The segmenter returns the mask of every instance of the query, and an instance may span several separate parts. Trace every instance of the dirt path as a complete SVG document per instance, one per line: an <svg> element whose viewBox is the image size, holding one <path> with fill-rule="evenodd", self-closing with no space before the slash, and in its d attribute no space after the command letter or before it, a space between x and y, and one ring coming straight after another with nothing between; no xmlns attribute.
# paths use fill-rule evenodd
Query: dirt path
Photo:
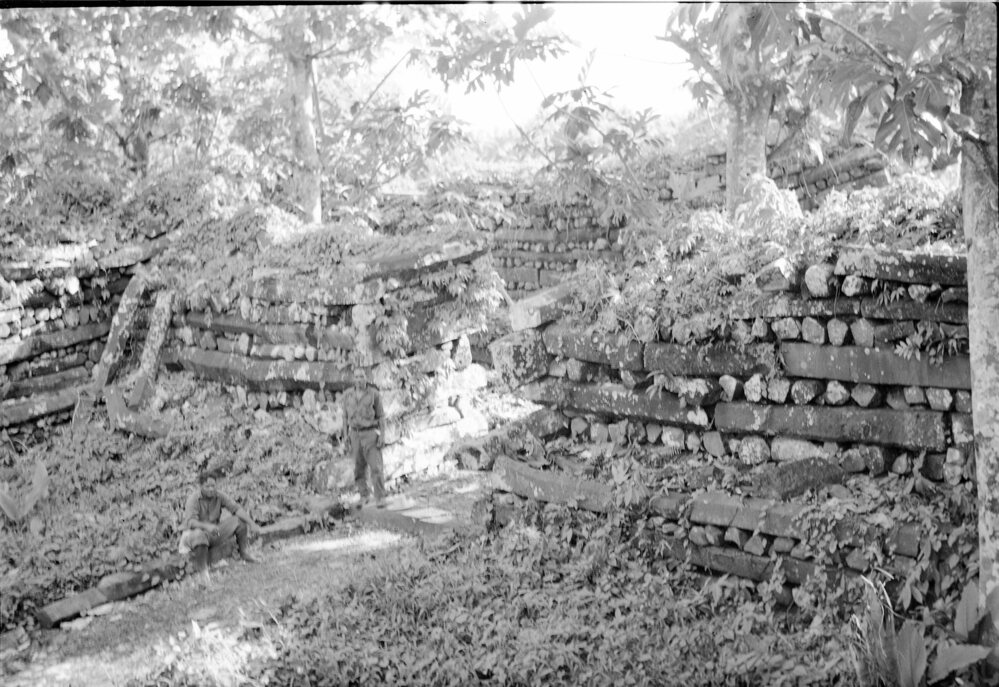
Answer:
<svg viewBox="0 0 999 687"><path fill-rule="evenodd" d="M389 509L372 518L356 515L337 523L333 529L290 540L253 552L261 560L253 565L233 560L222 566L161 587L132 600L110 604L57 630L43 631L33 638L30 662L14 674L2 678L13 687L44 685L75 687L122 685L164 666L183 662L187 666L202 662L207 675L216 669L219 683L239 682L240 668L249 661L273 655L277 649L269 639L258 640L260 623L266 622L289 594L319 593L351 581L350 569L366 556L376 560L415 543L409 527L393 527L410 513L417 515L432 514L425 522L439 519L442 510L453 516L447 526L435 530L443 533L452 525L469 526L472 503L481 493L486 478L479 473L460 473L445 479L416 484L390 499Z"/></svg>

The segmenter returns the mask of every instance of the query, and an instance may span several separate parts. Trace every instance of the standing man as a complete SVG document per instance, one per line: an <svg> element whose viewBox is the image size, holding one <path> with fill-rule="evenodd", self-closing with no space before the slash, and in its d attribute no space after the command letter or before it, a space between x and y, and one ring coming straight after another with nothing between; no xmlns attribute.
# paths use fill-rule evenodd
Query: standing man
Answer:
<svg viewBox="0 0 999 687"><path fill-rule="evenodd" d="M341 398L348 438L348 451L354 461L355 484L361 497L362 507L369 499L368 481L365 473L370 473L371 489L374 493L377 508L385 508L384 473L382 451L385 426L385 415L380 395L377 388L369 382L367 370L359 366L354 369L353 380L354 386L346 391Z"/></svg>
<svg viewBox="0 0 999 687"><path fill-rule="evenodd" d="M226 495L218 491L215 478L201 470L198 475L198 486L187 499L182 526L184 530L180 543L181 552L192 551L196 567L205 568L212 560L211 551L229 542L235 537L239 555L244 562L253 563L257 561L246 551L248 532L258 534L260 529L247 512ZM230 513L225 519L221 518L222 507Z"/></svg>

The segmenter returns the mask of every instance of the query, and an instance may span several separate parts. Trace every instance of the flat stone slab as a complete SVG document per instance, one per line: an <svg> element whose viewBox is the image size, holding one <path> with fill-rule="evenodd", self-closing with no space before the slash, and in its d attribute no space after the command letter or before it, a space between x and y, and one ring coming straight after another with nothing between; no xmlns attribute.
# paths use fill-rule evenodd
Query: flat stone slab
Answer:
<svg viewBox="0 0 999 687"><path fill-rule="evenodd" d="M949 323L964 324L968 323L968 305L957 303L924 303L908 300L899 300L885 305L872 298L867 298L862 301L861 308L861 314L866 318L888 320L918 320Z"/></svg>
<svg viewBox="0 0 999 687"><path fill-rule="evenodd" d="M544 290L537 292L510 305L509 314L511 327L514 332L538 327L561 317L570 303L578 286L574 281L570 280Z"/></svg>
<svg viewBox="0 0 999 687"><path fill-rule="evenodd" d="M504 490L539 501L563 504L575 503L578 507L595 512L607 512L613 503L612 492L609 485L596 481L577 477L561 471L544 471L536 469L504 456L499 456L493 467L494 485Z"/></svg>
<svg viewBox="0 0 999 687"><path fill-rule="evenodd" d="M256 323L231 315L213 315L209 317L202 313L188 312L184 317L185 323L191 326L229 334L247 334L254 337L254 341L271 344L301 344L324 348L337 348L351 351L355 346L353 335L338 326L319 326L314 323L302 324L278 324Z"/></svg>
<svg viewBox="0 0 999 687"><path fill-rule="evenodd" d="M777 369L777 360L774 346L767 344L756 344L750 345L741 350L736 348L719 345L712 345L701 348L677 344L659 343L650 343L645 346L643 365L646 370L677 376L716 376L729 375L738 377L759 374L769 375Z"/></svg>
<svg viewBox="0 0 999 687"><path fill-rule="evenodd" d="M931 284L936 283L947 286L964 286L967 282L967 256L963 254L936 254L902 250L890 251L868 247L849 247L841 250L835 268L836 275L856 274L864 277L908 283Z"/></svg>
<svg viewBox="0 0 999 687"><path fill-rule="evenodd" d="M273 391L300 389L315 389L342 390L352 385L351 368L332 362L314 361L290 361L262 360L236 354L205 350L192 347L179 348L164 352L164 362L180 366L200 376L217 381L244 386L252 390Z"/></svg>
<svg viewBox="0 0 999 687"><path fill-rule="evenodd" d="M110 331L110 322L97 322L71 329L67 329L33 336L14 342L0 343L0 365L5 365L22 360L33 358L42 353L67 347L104 337Z"/></svg>
<svg viewBox="0 0 999 687"><path fill-rule="evenodd" d="M74 408L80 397L80 391L75 388L70 388L55 393L34 395L23 399L0 403L0 429L24 423L45 416Z"/></svg>
<svg viewBox="0 0 999 687"><path fill-rule="evenodd" d="M388 509L379 509L372 506L368 506L353 512L359 521L387 529L417 536L436 536L454 531L456 523L453 519L446 522L432 522L427 520L409 517L405 513Z"/></svg>
<svg viewBox="0 0 999 687"><path fill-rule="evenodd" d="M807 300L785 295L777 295L765 299L746 308L741 312L737 312L735 316L741 319L752 319L756 317L773 318L798 317L835 317L855 315L859 315L861 310L861 304L859 299L844 298L826 299L813 299Z"/></svg>
<svg viewBox="0 0 999 687"><path fill-rule="evenodd" d="M522 391L523 396L536 402L554 405L559 408L569 408L579 411L623 417L630 417L688 426L707 427L710 421L702 409L685 405L677 395L666 392L656 392L650 395L644 391L632 391L619 384L589 385L554 379L547 379L542 382L526 386Z"/></svg>
<svg viewBox="0 0 999 687"><path fill-rule="evenodd" d="M427 506L394 511L406 517L434 524L443 524L455 521L455 517L453 513L438 508Z"/></svg>
<svg viewBox="0 0 999 687"><path fill-rule="evenodd" d="M599 333L586 328L574 326L560 322L547 327L543 334L543 340L550 353L564 357L607 365L615 368L636 371L643 369L643 344L622 334L616 336Z"/></svg>
<svg viewBox="0 0 999 687"><path fill-rule="evenodd" d="M827 441L850 441L871 444L890 445L919 450L944 451L947 445L943 412L915 410L866 409L847 407L772 406L747 403L719 403L715 409L715 423L718 430L725 432L760 433L772 436L788 436Z"/></svg>
<svg viewBox="0 0 999 687"><path fill-rule="evenodd" d="M787 499L823 485L840 483L846 476L845 471L836 464L822 457L810 457L805 459L767 466L754 477L753 485L745 490L754 496Z"/></svg>
<svg viewBox="0 0 999 687"><path fill-rule="evenodd" d="M542 335L536 330L530 329L521 331L513 332L490 343L488 347L490 352L493 367L505 383L514 386L524 384L546 376L552 356L548 352L542 340Z"/></svg>
<svg viewBox="0 0 999 687"><path fill-rule="evenodd" d="M788 376L889 385L934 387L956 389L971 389L971 377L970 360L968 356L949 356L940 364L933 363L924 357L920 359L904 359L892 351L852 346L823 346L801 343L782 343L781 350Z"/></svg>

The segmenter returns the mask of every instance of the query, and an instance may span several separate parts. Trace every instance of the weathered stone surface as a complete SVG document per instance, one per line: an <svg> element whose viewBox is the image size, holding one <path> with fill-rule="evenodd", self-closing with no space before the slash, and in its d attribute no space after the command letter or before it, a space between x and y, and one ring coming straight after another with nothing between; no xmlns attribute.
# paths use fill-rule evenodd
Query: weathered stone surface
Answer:
<svg viewBox="0 0 999 687"><path fill-rule="evenodd" d="M904 453L897 456L894 460L891 467L891 472L896 474L903 475L910 473L912 462L910 456Z"/></svg>
<svg viewBox="0 0 999 687"><path fill-rule="evenodd" d="M761 317L756 317L754 320L750 330L750 335L752 339L766 342L774 340L773 334L767 321Z"/></svg>
<svg viewBox="0 0 999 687"><path fill-rule="evenodd" d="M758 402L762 400L767 390L767 385L762 375L758 374L753 374L746 382L744 386L744 393L747 400L753 402Z"/></svg>
<svg viewBox="0 0 999 687"><path fill-rule="evenodd" d="M916 329L912 321L908 320L900 320L884 324L874 326L874 342L876 346L883 347L896 342L905 339L915 333Z"/></svg>
<svg viewBox="0 0 999 687"><path fill-rule="evenodd" d="M138 408L152 395L160 363L162 350L169 332L171 311L175 294L174 290L161 290L157 294L149 320L149 327L145 338L138 368L136 372L135 383L127 399L129 407Z"/></svg>
<svg viewBox="0 0 999 687"><path fill-rule="evenodd" d="M245 318L228 315L189 312L184 315L184 322L190 326L206 329L218 333L252 336L255 343L261 343L278 345L287 344L305 344L325 349L334 348L348 350L354 349L354 339L351 332L342 327L334 325L324 327L312 322L300 324L270 324L251 321Z"/></svg>
<svg viewBox="0 0 999 687"><path fill-rule="evenodd" d="M32 358L46 352L65 348L98 339L106 335L111 327L109 322L97 322L71 329L66 329L38 335L25 339L0 343L0 365L6 365L15 362Z"/></svg>
<svg viewBox="0 0 999 687"><path fill-rule="evenodd" d="M935 254L901 250L892 252L865 247L849 247L841 250L835 268L836 275L855 274L874 279L911 283L931 284L936 283L947 286L965 286L967 281L967 256L960 255Z"/></svg>
<svg viewBox="0 0 999 687"><path fill-rule="evenodd" d="M803 379L794 381L791 387L790 394L794 403L800 405L806 405L825 392L826 384L820 380ZM724 399L728 401L733 399Z"/></svg>
<svg viewBox="0 0 999 687"><path fill-rule="evenodd" d="M965 467L967 462L967 450L958 448L949 448L946 455L943 471L944 481L949 485L954 486L958 484L963 480Z"/></svg>
<svg viewBox="0 0 999 687"><path fill-rule="evenodd" d="M860 301L848 298L809 300L783 295L778 295L761 301L743 312L738 312L733 315L741 319L750 319L754 317L771 318L796 317L831 317L855 315L860 315Z"/></svg>
<svg viewBox="0 0 999 687"><path fill-rule="evenodd" d="M108 599L104 591L97 587L95 587L78 594L73 595L47 605L35 614L42 628L52 628L67 620L74 618L84 612L100 605L107 603Z"/></svg>
<svg viewBox="0 0 999 687"><path fill-rule="evenodd" d="M874 329L874 325L869 321L865 319L859 319L850 324L850 330L851 336L855 345L859 347L873 347L875 334Z"/></svg>
<svg viewBox="0 0 999 687"><path fill-rule="evenodd" d="M338 363L298 361L293 362L260 360L237 355L186 347L165 352L163 360L169 364L178 365L203 377L226 383L239 385L255 391L277 391L310 388L314 389L343 390L352 384L351 369Z"/></svg>
<svg viewBox="0 0 999 687"><path fill-rule="evenodd" d="M750 536L749 532L732 527L730 527L725 530L724 541L732 543L739 549L743 549Z"/></svg>
<svg viewBox="0 0 999 687"><path fill-rule="evenodd" d="M851 397L858 406L865 408L879 406L884 396L878 388L866 383L861 383L854 386L851 392Z"/></svg>
<svg viewBox="0 0 999 687"><path fill-rule="evenodd" d="M772 441L771 453L773 460L779 462L797 462L812 458L826 458L826 451L821 447L809 441L787 437L777 437Z"/></svg>
<svg viewBox="0 0 999 687"><path fill-rule="evenodd" d="M740 442L738 454L741 462L747 465L753 466L761 464L768 461L771 456L771 451L767 440L759 436L746 436Z"/></svg>
<svg viewBox="0 0 999 687"><path fill-rule="evenodd" d="M834 265L827 263L819 263L821 264L811 265L806 269L804 277L804 285L810 295L816 298L828 298L834 294L836 282L834 275Z"/></svg>
<svg viewBox="0 0 999 687"><path fill-rule="evenodd" d="M555 355L608 365L612 367L633 370L643 370L643 345L623 335L614 337L563 323L556 323L546 328L543 334L543 340L549 352Z"/></svg>
<svg viewBox="0 0 999 687"><path fill-rule="evenodd" d="M686 434L680 427L665 427L662 432L661 439L663 445L672 451L678 453L683 450L686 444Z"/></svg>
<svg viewBox="0 0 999 687"><path fill-rule="evenodd" d="M701 525L712 525L723 528L732 527L758 532L770 536L801 540L804 536L802 518L805 507L794 503L784 503L768 499L745 498L720 492L706 492L690 496L689 522ZM859 518L845 517L834 526L833 533L841 543L857 546L880 540L895 548L897 554L912 556L918 554L920 543L918 524L908 523L900 524L887 531L865 523Z"/></svg>
<svg viewBox="0 0 999 687"><path fill-rule="evenodd" d="M768 538L758 533L754 533L744 545L744 551L749 554L756 556L763 556L766 552L769 546Z"/></svg>
<svg viewBox="0 0 999 687"><path fill-rule="evenodd" d="M713 379L673 376L667 376L664 383L664 389L676 395L689 405L694 406L705 406L712 405L721 398L723 390L720 384Z"/></svg>
<svg viewBox="0 0 999 687"><path fill-rule="evenodd" d="M0 428L6 428L73 408L79 400L80 394L74 387L53 393L33 395L27 398L0 403Z"/></svg>
<svg viewBox="0 0 999 687"><path fill-rule="evenodd" d="M493 473L496 486L519 495L541 501L561 504L576 503L578 507L597 512L607 512L613 503L611 488L607 485L597 481L584 479L562 473L538 470L504 456L498 456L493 467Z"/></svg>
<svg viewBox="0 0 999 687"><path fill-rule="evenodd" d="M783 499L787 499L801 494L808 490L831 484L836 484L842 481L846 474L842 468L824 457L814 456L794 461L786 462L767 468L755 477L749 493L758 496Z"/></svg>
<svg viewBox="0 0 999 687"><path fill-rule="evenodd" d="M664 392L649 394L644 391L631 391L617 384L585 385L559 380L547 379L524 387L522 393L528 400L583 412L661 422L676 425L703 427L708 426L708 417L702 409L686 407L677 396Z"/></svg>
<svg viewBox="0 0 999 687"><path fill-rule="evenodd" d="M950 414L951 422L951 430L954 444L960 447L967 447L973 445L974 441L974 435L973 418L971 414L957 413Z"/></svg>
<svg viewBox="0 0 999 687"><path fill-rule="evenodd" d="M926 386L956 389L971 389L970 364L967 356L948 357L940 364L933 364L924 356L921 360L901 358L892 351L873 350L856 346L815 346L808 344L784 343L781 348L788 376L814 378L877 384Z"/></svg>
<svg viewBox="0 0 999 687"><path fill-rule="evenodd" d="M706 377L718 377L722 375L747 376L757 373L770 374L777 368L776 355L773 346L765 344L749 345L742 351L730 347L715 345L700 348L675 344L650 343L645 346L644 368L649 371L660 372L671 375Z"/></svg>
<svg viewBox="0 0 999 687"><path fill-rule="evenodd" d="M773 331L778 340L783 341L793 341L799 338L801 331L799 323L795 318L787 317L775 321L770 325Z"/></svg>
<svg viewBox="0 0 999 687"><path fill-rule="evenodd" d="M523 451L531 451L541 446L539 440L560 432L565 428L568 422L567 418L560 412L546 408L541 408L524 417L496 428L483 436L467 438L456 443L449 455L456 459L462 468L474 470L490 470L496 458L501 455L516 455ZM590 426L591 441L598 442L594 436L594 425Z"/></svg>
<svg viewBox="0 0 999 687"><path fill-rule="evenodd" d="M169 433L169 425L164 421L156 417L131 410L127 406L122 391L112 387L108 387L105 396L105 400L109 419L117 429L148 438L163 438Z"/></svg>
<svg viewBox="0 0 999 687"><path fill-rule="evenodd" d="M35 376L11 382L5 389L0 388L0 400L7 398L16 398L65 389L71 387L84 384L89 380L90 375L86 367L82 365L44 375Z"/></svg>
<svg viewBox="0 0 999 687"><path fill-rule="evenodd" d="M121 358L126 344L133 333L143 297L155 284L143 275L138 275L131 280L122 296L112 321L100 360L94 371L94 383L98 389L102 388L113 378L121 364Z"/></svg>
<svg viewBox="0 0 999 687"><path fill-rule="evenodd" d="M960 413L972 413L972 395L970 391L959 390L954 393L954 410Z"/></svg>
<svg viewBox="0 0 999 687"><path fill-rule="evenodd" d="M766 397L774 403L781 404L785 403L788 397L792 383L788 379L781 377L774 377L769 380L767 384Z"/></svg>
<svg viewBox="0 0 999 687"><path fill-rule="evenodd" d="M936 482L940 482L944 481L945 471L946 453L929 453L924 456L921 471L923 476L932 481Z"/></svg>
<svg viewBox="0 0 999 687"><path fill-rule="evenodd" d="M646 433L645 434L646 440L650 443L657 443L662 435L662 426L657 423L647 423L645 426Z"/></svg>
<svg viewBox="0 0 999 687"><path fill-rule="evenodd" d="M852 298L870 293L870 282L862 277L857 275L848 275L844 277L841 287L842 294L848 298Z"/></svg>
<svg viewBox="0 0 999 687"><path fill-rule="evenodd" d="M722 399L726 401L731 401L735 400L741 395L743 388L742 382L730 375L721 375L718 382L722 389Z"/></svg>
<svg viewBox="0 0 999 687"><path fill-rule="evenodd" d="M601 369L598 364L574 359L565 360L565 377L569 380L575 382L589 382L596 378Z"/></svg>
<svg viewBox="0 0 999 687"><path fill-rule="evenodd" d="M903 396L906 403L911 406L923 406L927 405L927 400L924 389L920 386L908 386L903 389Z"/></svg>
<svg viewBox="0 0 999 687"><path fill-rule="evenodd" d="M779 258L762 269L756 279L757 286L764 292L783 292L797 290L800 286L803 273L803 267L785 258Z"/></svg>
<svg viewBox="0 0 999 687"><path fill-rule="evenodd" d="M706 452L715 457L721 457L726 455L725 445L720 432L714 431L704 433L702 440L703 446Z"/></svg>
<svg viewBox="0 0 999 687"><path fill-rule="evenodd" d="M865 298L861 305L861 312L865 318L891 320L918 320L938 322L964 324L968 323L968 309L962 304L951 304L943 303L939 304L923 303L907 300L900 300L887 304L882 304L873 298Z"/></svg>
<svg viewBox="0 0 999 687"><path fill-rule="evenodd" d="M953 303L957 302L968 304L968 289L964 287L952 287L944 290L941 294L940 298L943 303Z"/></svg>
<svg viewBox="0 0 999 687"><path fill-rule="evenodd" d="M824 344L826 340L826 327L819 321L814 318L807 317L802 320L801 331L802 339L806 342L818 345Z"/></svg>
<svg viewBox="0 0 999 687"><path fill-rule="evenodd" d="M852 441L935 451L946 450L946 440L942 414L931 411L898 411L883 409L834 408L810 406L766 406L743 403L721 403L715 407L715 425L721 431L760 433L773 436L786 436L819 440Z"/></svg>
<svg viewBox="0 0 999 687"><path fill-rule="evenodd" d="M513 331L520 331L531 328L535 328L559 318L564 314L566 308L572 301L573 295L579 287L574 281L569 280L550 288L537 292L510 305L509 312L510 323Z"/></svg>
<svg viewBox="0 0 999 687"><path fill-rule="evenodd" d="M517 386L546 376L552 357L545 347L540 333L534 329L514 332L492 342L489 346L493 369L498 372L501 380L507 385Z"/></svg>
<svg viewBox="0 0 999 687"><path fill-rule="evenodd" d="M845 451L841 457L841 466L851 472L857 472L863 470L869 471L872 476L880 476L886 472L888 465L888 459L885 451L881 446L857 445Z"/></svg>
<svg viewBox="0 0 999 687"><path fill-rule="evenodd" d="M944 411L950 410L953 403L953 395L950 390L939 388L929 388L924 391L931 410Z"/></svg>

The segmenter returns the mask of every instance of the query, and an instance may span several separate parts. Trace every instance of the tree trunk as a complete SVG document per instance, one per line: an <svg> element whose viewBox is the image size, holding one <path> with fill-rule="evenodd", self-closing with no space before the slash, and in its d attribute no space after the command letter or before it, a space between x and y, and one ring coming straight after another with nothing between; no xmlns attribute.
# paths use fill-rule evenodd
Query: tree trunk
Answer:
<svg viewBox="0 0 999 687"><path fill-rule="evenodd" d="M999 212L995 171L997 167L996 109L996 77L994 69L989 78L979 78L965 87L962 97L962 112L972 117L983 140L981 146L966 140L963 149L961 175L964 231L968 247L969 314L974 426L979 512L980 588L984 595L999 585ZM991 3L970 3L964 39L968 56L975 66L993 66L996 52L996 6Z"/></svg>
<svg viewBox="0 0 999 687"><path fill-rule="evenodd" d="M317 146L315 128L313 117L315 111L311 80L312 58L301 54L289 54L285 55L288 62L288 100L291 110L290 115L291 121L294 167L292 178L292 197L308 222L319 223L322 219L320 161Z"/></svg>
<svg viewBox="0 0 999 687"><path fill-rule="evenodd" d="M726 99L729 109L729 120L726 167L726 212L729 217L733 216L738 205L744 202L746 186L753 175L760 174L766 176L766 132L769 119L771 99L763 94L748 95L740 93L730 93Z"/></svg>

